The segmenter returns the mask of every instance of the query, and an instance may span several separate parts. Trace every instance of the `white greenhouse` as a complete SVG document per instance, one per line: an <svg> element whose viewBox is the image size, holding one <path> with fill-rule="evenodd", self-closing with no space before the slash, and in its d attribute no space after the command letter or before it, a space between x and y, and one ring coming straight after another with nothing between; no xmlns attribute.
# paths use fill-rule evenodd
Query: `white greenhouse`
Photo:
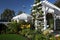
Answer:
<svg viewBox="0 0 60 40"><path fill-rule="evenodd" d="M16 16L11 19L18 22L20 21L18 20L25 20L23 21L28 22L32 20L32 16L28 14L24 13L21 14Z"/></svg>

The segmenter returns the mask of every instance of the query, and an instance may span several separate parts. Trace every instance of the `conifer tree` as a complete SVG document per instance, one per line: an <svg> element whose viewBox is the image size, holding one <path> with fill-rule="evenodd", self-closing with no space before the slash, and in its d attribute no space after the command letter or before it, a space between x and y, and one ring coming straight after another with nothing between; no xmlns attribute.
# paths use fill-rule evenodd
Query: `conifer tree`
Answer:
<svg viewBox="0 0 60 40"><path fill-rule="evenodd" d="M34 4L32 6L31 13L32 11L31 15L33 16L33 23L35 24L36 19L38 22L40 19L37 20L37 16L38 17L42 16L42 8L40 7L42 7L40 3L41 0L34 0ZM41 26L40 23L39 25Z"/></svg>

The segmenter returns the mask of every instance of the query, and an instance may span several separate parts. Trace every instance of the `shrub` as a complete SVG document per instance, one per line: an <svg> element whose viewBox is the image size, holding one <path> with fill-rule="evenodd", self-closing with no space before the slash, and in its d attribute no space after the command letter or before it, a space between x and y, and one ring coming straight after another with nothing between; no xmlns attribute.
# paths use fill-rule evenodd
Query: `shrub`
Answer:
<svg viewBox="0 0 60 40"><path fill-rule="evenodd" d="M8 24L8 28L7 33L17 33L18 31L18 27L21 25L19 23L15 22L10 22L12 23Z"/></svg>

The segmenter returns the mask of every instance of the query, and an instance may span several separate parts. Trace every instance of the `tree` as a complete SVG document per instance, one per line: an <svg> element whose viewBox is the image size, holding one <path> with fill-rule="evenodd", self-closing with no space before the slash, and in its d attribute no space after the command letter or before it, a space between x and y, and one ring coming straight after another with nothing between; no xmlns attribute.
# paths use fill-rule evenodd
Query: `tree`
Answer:
<svg viewBox="0 0 60 40"><path fill-rule="evenodd" d="M59 7L60 9L60 0L56 0L55 5Z"/></svg>
<svg viewBox="0 0 60 40"><path fill-rule="evenodd" d="M19 15L25 12L22 11L19 11L17 15Z"/></svg>
<svg viewBox="0 0 60 40"><path fill-rule="evenodd" d="M15 14L14 10L6 9L5 9L3 13L1 15L1 20L7 21L11 21L12 17L16 16L15 15Z"/></svg>
<svg viewBox="0 0 60 40"><path fill-rule="evenodd" d="M40 4L36 6L32 6L32 10L31 8L32 14L31 15L35 18L36 15L35 15L38 11L41 15L42 10L41 12L41 8L38 7L41 7L41 4ZM35 4L39 3L41 0L35 0L34 3ZM34 12L32 11L35 10Z"/></svg>
<svg viewBox="0 0 60 40"><path fill-rule="evenodd" d="M42 15L42 8L41 8L41 4L40 3L41 0L34 0L34 3L32 7L31 12L32 14L31 15L33 16L33 24L34 24L36 30L37 29L37 26L35 26L36 23L36 20L39 22L40 20L43 21L43 20L40 19L36 19L40 17L43 17L43 15ZM41 28L40 26L41 26L41 24L39 24L39 26ZM39 15L38 14L39 14ZM37 24L38 24L38 23Z"/></svg>

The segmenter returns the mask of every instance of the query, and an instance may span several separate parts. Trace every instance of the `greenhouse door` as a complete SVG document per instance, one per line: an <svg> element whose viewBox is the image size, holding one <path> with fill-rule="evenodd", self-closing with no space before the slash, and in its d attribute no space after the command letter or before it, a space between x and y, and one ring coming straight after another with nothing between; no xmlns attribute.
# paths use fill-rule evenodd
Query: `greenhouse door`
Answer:
<svg viewBox="0 0 60 40"><path fill-rule="evenodd" d="M47 25L49 25L48 29L49 28L54 29L54 18L52 14L51 13L47 13L46 15Z"/></svg>

